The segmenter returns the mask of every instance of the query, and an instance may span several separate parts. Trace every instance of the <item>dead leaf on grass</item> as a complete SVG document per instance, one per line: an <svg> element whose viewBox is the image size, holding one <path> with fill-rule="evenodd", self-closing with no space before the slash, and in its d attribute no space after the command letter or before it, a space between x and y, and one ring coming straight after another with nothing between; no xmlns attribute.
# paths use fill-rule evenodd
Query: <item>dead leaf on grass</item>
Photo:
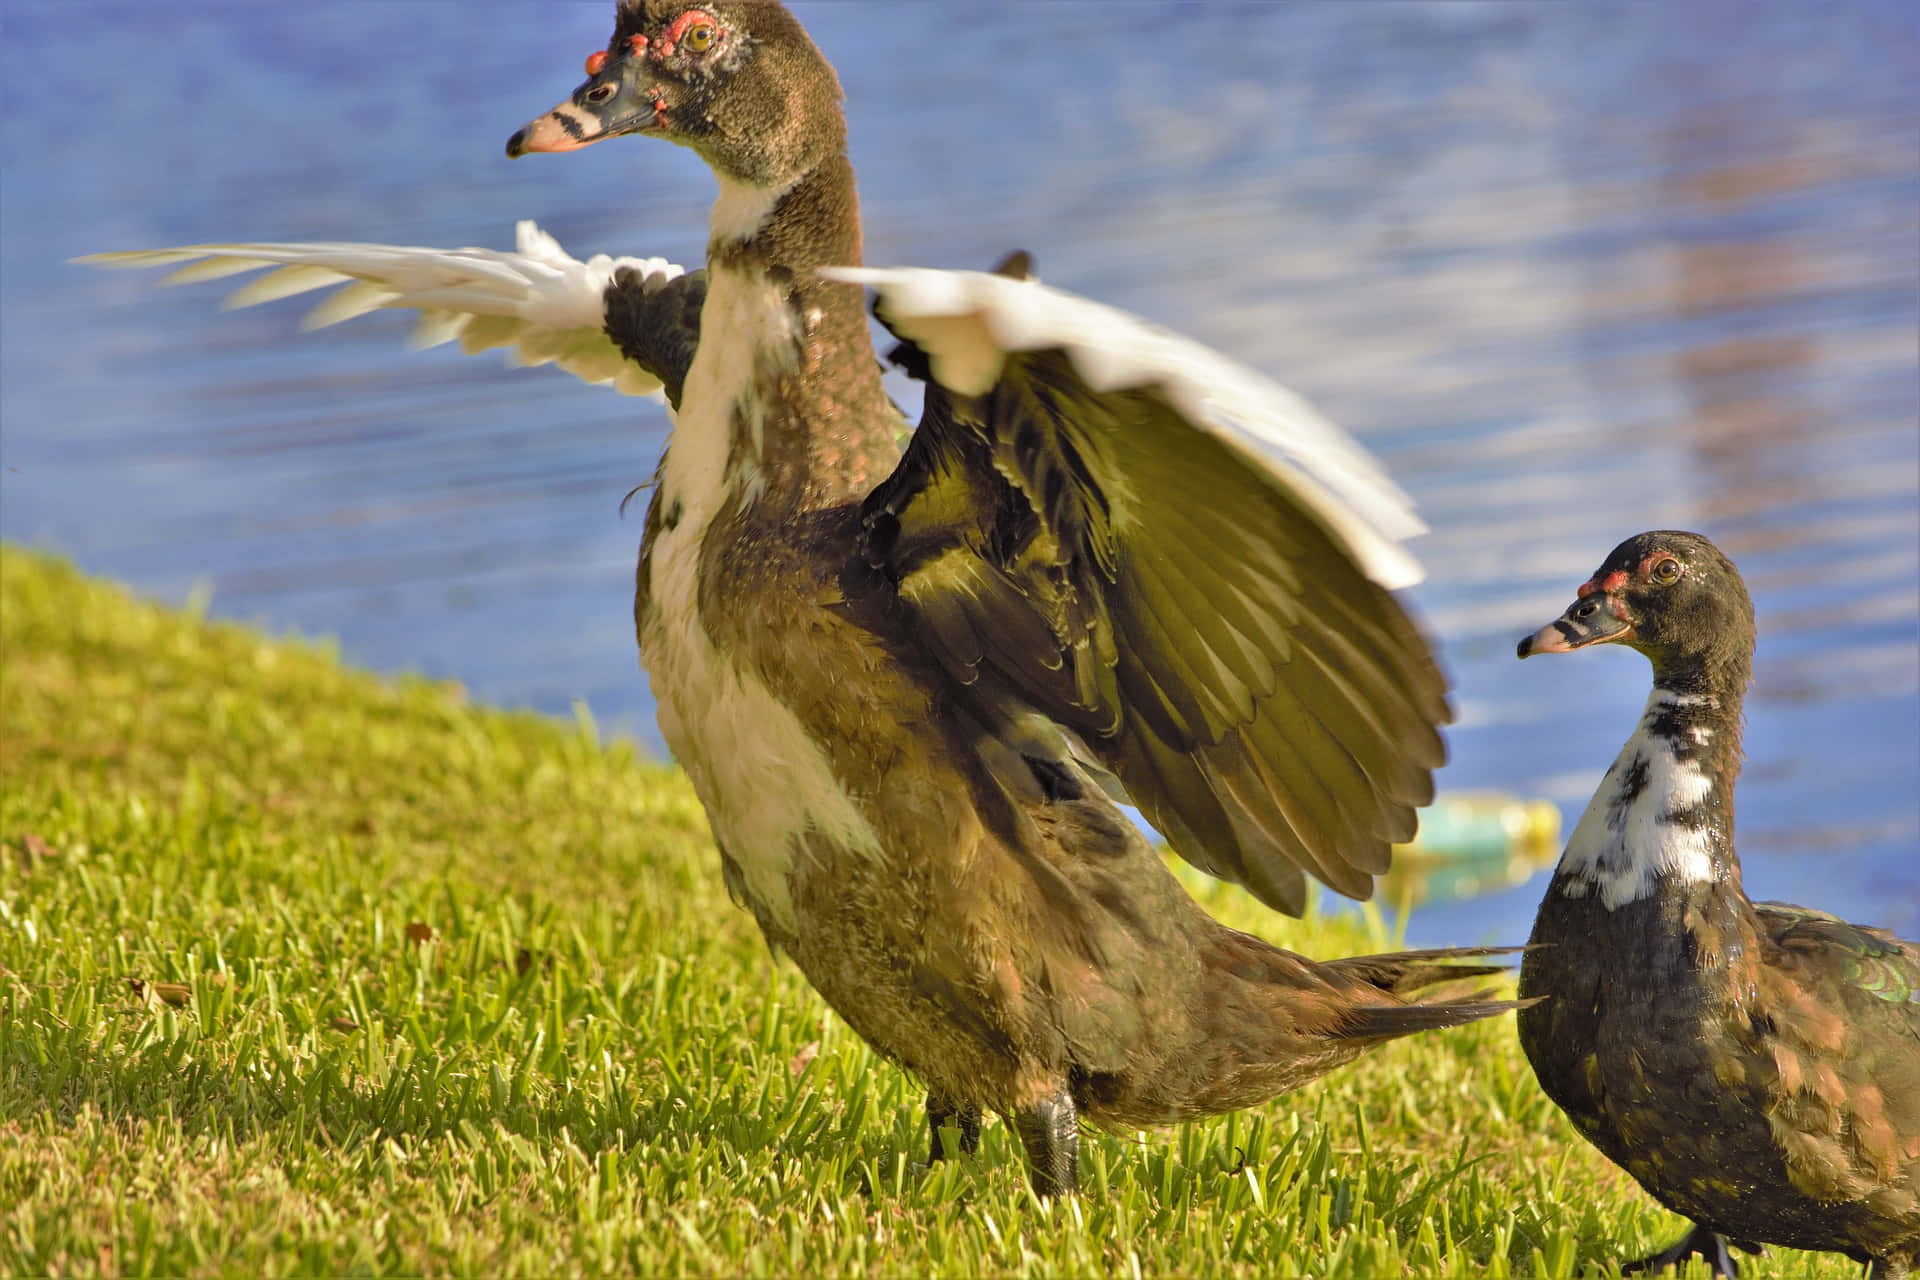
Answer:
<svg viewBox="0 0 1920 1280"><path fill-rule="evenodd" d="M822 1044L818 1039L807 1043L790 1059L788 1066L791 1075L798 1078L818 1055Z"/></svg>
<svg viewBox="0 0 1920 1280"><path fill-rule="evenodd" d="M415 944L424 944L435 939L435 932L429 924L421 921L414 921L407 924L404 931L407 940Z"/></svg>
<svg viewBox="0 0 1920 1280"><path fill-rule="evenodd" d="M34 862L54 859L60 856L61 851L36 833L26 832L19 838L18 845L22 858L30 867Z"/></svg>
<svg viewBox="0 0 1920 1280"><path fill-rule="evenodd" d="M337 1016L329 1019L328 1026L333 1030L343 1032L351 1032L359 1030L360 1025L353 1018L344 1016Z"/></svg>
<svg viewBox="0 0 1920 1280"><path fill-rule="evenodd" d="M176 1007L187 1005L191 1000L192 990L189 984L170 982L151 982L136 978L131 978L127 980L135 997L150 1005L157 1001Z"/></svg>

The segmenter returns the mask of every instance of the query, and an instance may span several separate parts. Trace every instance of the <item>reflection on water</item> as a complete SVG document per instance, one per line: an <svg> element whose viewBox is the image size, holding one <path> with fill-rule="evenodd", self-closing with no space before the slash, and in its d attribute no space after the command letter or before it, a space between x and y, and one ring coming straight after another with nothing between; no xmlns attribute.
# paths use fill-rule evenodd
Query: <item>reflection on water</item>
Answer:
<svg viewBox="0 0 1920 1280"><path fill-rule="evenodd" d="M1047 279L1183 328L1294 385L1378 449L1433 523L1417 602L1442 640L1460 691L1447 787L1505 787L1580 807L1642 705L1646 666L1623 651L1517 666L1511 642L1552 616L1615 541L1644 527L1700 527L1746 570L1763 626L1740 812L1749 887L1920 932L1920 440L1915 341L1920 340L1920 61L1910 16L1894 2L1822 6L1317 5L1114 11L1112 6L801 6L844 79L874 261L982 267L1016 245L1033 250ZM85 566L172 598L210 581L217 612L335 636L354 660L460 678L482 699L561 712L584 696L602 723L656 742L625 608L639 521L617 515L619 496L650 472L667 424L660 410L541 371L403 348L404 322L383 316L296 338L292 306L222 314L209 287L156 294L150 279L60 266L77 253L229 237L508 245L514 218L535 215L573 251L698 256L712 183L690 155L636 141L509 165L499 154L508 132L572 88L581 56L605 40L606 5L538 5L461 27L433 0L292 9L12 2L5 13L4 343L0 343L0 535L68 550ZM1411 930L1420 942L1524 937L1538 883L1487 901L1421 912ZM101 30L142 51L137 76L98 75ZM66 94L81 82L92 96L77 129Z"/></svg>

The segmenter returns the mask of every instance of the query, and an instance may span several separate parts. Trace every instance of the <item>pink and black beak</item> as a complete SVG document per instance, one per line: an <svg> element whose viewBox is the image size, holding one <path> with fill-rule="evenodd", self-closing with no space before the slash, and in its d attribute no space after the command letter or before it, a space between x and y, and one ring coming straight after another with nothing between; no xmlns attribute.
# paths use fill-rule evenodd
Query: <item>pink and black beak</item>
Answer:
<svg viewBox="0 0 1920 1280"><path fill-rule="evenodd" d="M510 159L532 152L564 152L580 149L602 139L645 130L665 130L667 123L664 92L644 53L645 41L632 51L597 51L585 62L588 78L568 99L513 134L505 148Z"/></svg>
<svg viewBox="0 0 1920 1280"><path fill-rule="evenodd" d="M1541 653L1565 653L1599 644L1629 640L1634 634L1634 619L1624 596L1627 579L1626 573L1614 573L1588 581L1578 589L1578 598L1559 618L1519 641L1516 654L1522 659Z"/></svg>

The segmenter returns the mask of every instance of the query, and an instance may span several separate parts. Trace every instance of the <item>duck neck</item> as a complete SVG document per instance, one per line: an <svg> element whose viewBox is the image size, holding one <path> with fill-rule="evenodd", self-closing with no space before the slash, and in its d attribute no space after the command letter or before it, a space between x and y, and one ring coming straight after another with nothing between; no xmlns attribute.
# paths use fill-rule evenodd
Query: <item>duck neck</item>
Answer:
<svg viewBox="0 0 1920 1280"><path fill-rule="evenodd" d="M1739 863L1734 849L1734 786L1740 765L1741 702L1746 680L1671 679L1660 674L1635 731L1613 763L1567 843L1551 892L1570 899L1590 898L1609 914L1631 903L1657 898L1684 899L1703 885L1715 885L1741 898Z"/></svg>
<svg viewBox="0 0 1920 1280"><path fill-rule="evenodd" d="M750 520L785 521L801 510L843 501L877 484L897 459L898 414L884 394L866 322L862 289L819 279L817 267L860 263L861 233L853 171L844 153L834 153L785 185L753 186L723 177L710 225L708 293L701 319L702 338L688 381L678 431L691 427L710 438L676 442L669 454L669 473L688 471L673 464L684 443L694 455L681 458L707 472Z"/></svg>

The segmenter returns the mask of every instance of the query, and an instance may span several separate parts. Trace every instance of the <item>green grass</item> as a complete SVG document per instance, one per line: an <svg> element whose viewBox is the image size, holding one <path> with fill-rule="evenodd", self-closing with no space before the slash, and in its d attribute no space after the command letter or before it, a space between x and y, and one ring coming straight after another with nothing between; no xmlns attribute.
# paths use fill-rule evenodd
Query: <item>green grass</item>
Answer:
<svg viewBox="0 0 1920 1280"><path fill-rule="evenodd" d="M0 1274L977 1274L1590 1275L1673 1237L1681 1227L1579 1141L1533 1083L1506 1020L1394 1045L1325 1082L1252 1112L1164 1133L1088 1137L1083 1198L1048 1206L1029 1195L1011 1135L990 1124L980 1157L924 1169L919 1091L849 1033L727 900L698 806L681 777L577 726L468 706L455 687L353 673L324 648L156 608L35 554L0 549ZM1388 940L1344 920L1286 921L1197 876L1188 881L1219 916L1321 956L1377 948ZM1750 1275L1851 1277L1843 1260L1779 1254Z"/></svg>

